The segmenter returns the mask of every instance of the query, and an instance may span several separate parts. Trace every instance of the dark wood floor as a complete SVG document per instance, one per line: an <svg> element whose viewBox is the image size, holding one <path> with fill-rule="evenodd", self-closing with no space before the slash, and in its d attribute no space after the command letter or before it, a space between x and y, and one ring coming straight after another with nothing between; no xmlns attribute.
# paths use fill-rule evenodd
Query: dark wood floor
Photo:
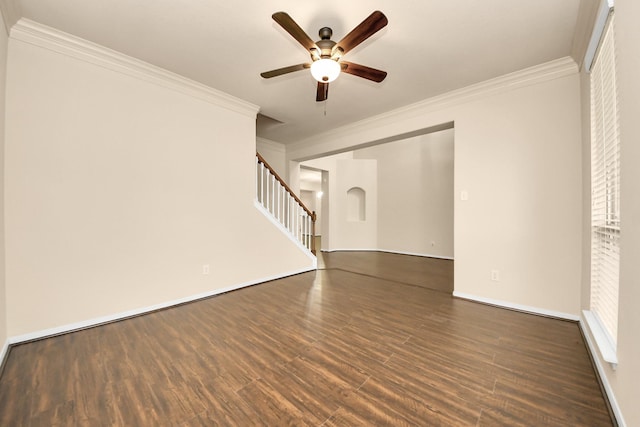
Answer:
<svg viewBox="0 0 640 427"><path fill-rule="evenodd" d="M428 288L434 290L442 291L452 294L453 290L453 262L440 259L381 252L364 252L354 251L352 252L335 252L331 253L321 252L318 256L318 266L322 269L341 269L352 272L389 280L401 284L409 284Z"/></svg>
<svg viewBox="0 0 640 427"><path fill-rule="evenodd" d="M337 253L324 257L325 270L290 277L189 304L95 328L13 347L0 382L0 426L287 426L611 426L611 422L577 324L510 311L452 298L439 284L434 291L424 286L441 282L443 272L448 271L451 282L452 262L376 253Z"/></svg>

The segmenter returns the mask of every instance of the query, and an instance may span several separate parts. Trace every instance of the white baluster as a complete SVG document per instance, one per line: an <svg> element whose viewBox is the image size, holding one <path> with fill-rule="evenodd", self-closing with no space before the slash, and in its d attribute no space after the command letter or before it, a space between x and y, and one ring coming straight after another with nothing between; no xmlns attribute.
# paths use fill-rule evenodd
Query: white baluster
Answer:
<svg viewBox="0 0 640 427"><path fill-rule="evenodd" d="M289 222L288 209L290 201L290 195L288 191L286 193L285 191L284 211L283 217L284 221L283 225L288 229Z"/></svg>
<svg viewBox="0 0 640 427"><path fill-rule="evenodd" d="M305 214L304 209L301 208L301 242L304 244L306 228L305 218Z"/></svg>
<svg viewBox="0 0 640 427"><path fill-rule="evenodd" d="M279 182L279 201L278 206L279 216L278 218L280 223L282 223L283 217L283 204L282 204L284 197L284 188Z"/></svg>
<svg viewBox="0 0 640 427"><path fill-rule="evenodd" d="M270 211L272 216L273 214L273 200L275 196L274 192L273 191L274 182L273 175L269 174L269 199L270 197L269 204L269 213Z"/></svg>
<svg viewBox="0 0 640 427"><path fill-rule="evenodd" d="M296 205L296 238L299 242L301 238L300 221L300 206L298 205Z"/></svg>
<svg viewBox="0 0 640 427"><path fill-rule="evenodd" d="M279 181L278 182L278 198L277 209L278 213L277 218L280 223L281 221L281 209L282 191L282 187Z"/></svg>
<svg viewBox="0 0 640 427"><path fill-rule="evenodd" d="M263 186L263 180L262 163L258 163L258 166L257 173L259 176L259 181L257 190L259 194L259 199L262 204L264 201L264 199L262 190Z"/></svg>
<svg viewBox="0 0 640 427"><path fill-rule="evenodd" d="M284 227L288 229L289 220L288 215L288 210L289 198L290 196L288 192L285 192L285 198L283 206L283 223Z"/></svg>
<svg viewBox="0 0 640 427"><path fill-rule="evenodd" d="M297 203L293 208L294 212L293 223L293 234L296 239L298 238L297 225L297 216L298 218L297 211Z"/></svg>
<svg viewBox="0 0 640 427"><path fill-rule="evenodd" d="M263 205L264 207L264 164L260 162L260 194L261 202Z"/></svg>
<svg viewBox="0 0 640 427"><path fill-rule="evenodd" d="M271 213L275 215L275 210L276 202L275 197L276 199L276 183L275 176L271 175L271 179L272 183L271 188L271 196L272 200L271 207Z"/></svg>
<svg viewBox="0 0 640 427"><path fill-rule="evenodd" d="M307 215L307 249L311 249L311 215L310 217L308 213Z"/></svg>
<svg viewBox="0 0 640 427"><path fill-rule="evenodd" d="M264 163L263 165L263 180L262 184L263 188L263 206L268 209L268 170L264 167Z"/></svg>
<svg viewBox="0 0 640 427"><path fill-rule="evenodd" d="M308 231L307 216L306 211L303 215L304 225L304 246L307 246L308 235Z"/></svg>
<svg viewBox="0 0 640 427"><path fill-rule="evenodd" d="M307 246L307 236L308 234L306 217L306 213L303 209L303 245Z"/></svg>
<svg viewBox="0 0 640 427"><path fill-rule="evenodd" d="M283 206L283 224L286 228L288 223L287 214L287 208L289 197L289 192L288 192L285 187L284 191Z"/></svg>
<svg viewBox="0 0 640 427"><path fill-rule="evenodd" d="M290 194L288 198L287 209L287 227L290 231L291 229L291 208L292 198Z"/></svg>
<svg viewBox="0 0 640 427"><path fill-rule="evenodd" d="M265 178L265 201L264 206L268 211L270 202L269 187L270 183L268 175L266 175Z"/></svg>
<svg viewBox="0 0 640 427"><path fill-rule="evenodd" d="M284 188L281 184L280 189L281 199L279 204L280 216L280 221L283 225L284 223L284 208L285 190Z"/></svg>

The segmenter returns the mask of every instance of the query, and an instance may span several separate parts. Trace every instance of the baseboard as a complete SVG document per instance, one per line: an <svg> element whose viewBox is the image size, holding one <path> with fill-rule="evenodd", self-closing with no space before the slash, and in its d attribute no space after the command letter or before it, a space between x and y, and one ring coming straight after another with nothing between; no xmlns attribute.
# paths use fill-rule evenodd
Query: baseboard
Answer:
<svg viewBox="0 0 640 427"><path fill-rule="evenodd" d="M395 250L379 249L378 250L378 251L388 253L404 255L423 257L439 259L448 260L454 260L454 257L444 256L440 255L436 255L425 253L418 253L402 251Z"/></svg>
<svg viewBox="0 0 640 427"><path fill-rule="evenodd" d="M437 255L418 253L409 252L393 250L381 249L373 249L369 248L365 249L358 249L351 248L347 249L323 249L320 251L329 253L336 252L379 252L395 254L413 256L432 258L447 260L454 260L454 257L448 257Z"/></svg>
<svg viewBox="0 0 640 427"><path fill-rule="evenodd" d="M605 372L604 367L599 356L599 352L594 343L588 327L584 318L580 318L579 324L589 352L601 384L607 398L609 405L619 427L627 427L620 408L615 397L613 390Z"/></svg>
<svg viewBox="0 0 640 427"><path fill-rule="evenodd" d="M150 306L109 315L47 329L17 336L9 337L2 352L5 352L8 346L42 339L98 326L146 314L156 311L208 298L243 288L291 276L316 270L316 267L307 267L299 270L246 282L211 291L182 298Z"/></svg>
<svg viewBox="0 0 640 427"><path fill-rule="evenodd" d="M580 317L576 315L524 305L509 302L505 301L482 297L477 296L460 292L454 291L453 296L457 298L478 302L499 307L547 317L557 318L564 320L568 320L577 322L580 321Z"/></svg>
<svg viewBox="0 0 640 427"><path fill-rule="evenodd" d="M6 361L6 359L8 356L8 352L10 345L9 340L7 339L4 344L1 350L0 351L0 376L2 375Z"/></svg>
<svg viewBox="0 0 640 427"><path fill-rule="evenodd" d="M338 248L340 249L326 249L328 250L323 249L322 252L326 252L330 253L335 252L378 252L378 250L369 248L365 249L351 248L346 249L342 248L343 249Z"/></svg>

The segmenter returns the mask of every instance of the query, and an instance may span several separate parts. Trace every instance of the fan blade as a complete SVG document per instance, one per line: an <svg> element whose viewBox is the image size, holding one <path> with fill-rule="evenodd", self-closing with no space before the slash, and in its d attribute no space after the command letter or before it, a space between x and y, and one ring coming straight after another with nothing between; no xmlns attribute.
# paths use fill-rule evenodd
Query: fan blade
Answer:
<svg viewBox="0 0 640 427"><path fill-rule="evenodd" d="M297 41L302 45L305 49L310 50L317 47L315 43L305 32L287 13L283 12L277 12L272 15L273 20L275 21Z"/></svg>
<svg viewBox="0 0 640 427"><path fill-rule="evenodd" d="M338 47L342 49L344 54L354 48L388 24L388 21L385 15L379 11L374 11L374 12L336 44L336 48Z"/></svg>
<svg viewBox="0 0 640 427"><path fill-rule="evenodd" d="M328 94L329 84L330 83L318 82L316 100L317 102L324 101L328 98Z"/></svg>
<svg viewBox="0 0 640 427"><path fill-rule="evenodd" d="M344 61L339 62L342 66L342 71L350 74L370 80L376 82L382 82L386 78L387 74L385 71L383 71L355 63Z"/></svg>
<svg viewBox="0 0 640 427"><path fill-rule="evenodd" d="M281 68L261 73L261 76L266 79L301 70L310 68L311 64L306 63L304 64L299 64Z"/></svg>

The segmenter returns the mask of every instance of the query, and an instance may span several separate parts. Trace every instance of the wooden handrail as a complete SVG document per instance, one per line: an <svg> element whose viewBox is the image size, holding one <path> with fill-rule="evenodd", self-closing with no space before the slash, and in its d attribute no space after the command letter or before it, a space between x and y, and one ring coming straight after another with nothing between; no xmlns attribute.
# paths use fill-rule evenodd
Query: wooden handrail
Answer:
<svg viewBox="0 0 640 427"><path fill-rule="evenodd" d="M268 163L259 153L256 153L257 159L258 157L259 162L263 163L265 167L269 170L285 189L307 213L311 218L313 223L315 224L316 218L316 213L308 209L305 205L296 195L290 188L286 183Z"/></svg>
<svg viewBox="0 0 640 427"><path fill-rule="evenodd" d="M307 214L311 220L311 234L310 239L311 247L311 251L314 255L316 254L315 239L316 213L307 208L300 198L296 195L282 178L278 174L258 152L255 152L259 163L262 163L267 169L289 194Z"/></svg>

